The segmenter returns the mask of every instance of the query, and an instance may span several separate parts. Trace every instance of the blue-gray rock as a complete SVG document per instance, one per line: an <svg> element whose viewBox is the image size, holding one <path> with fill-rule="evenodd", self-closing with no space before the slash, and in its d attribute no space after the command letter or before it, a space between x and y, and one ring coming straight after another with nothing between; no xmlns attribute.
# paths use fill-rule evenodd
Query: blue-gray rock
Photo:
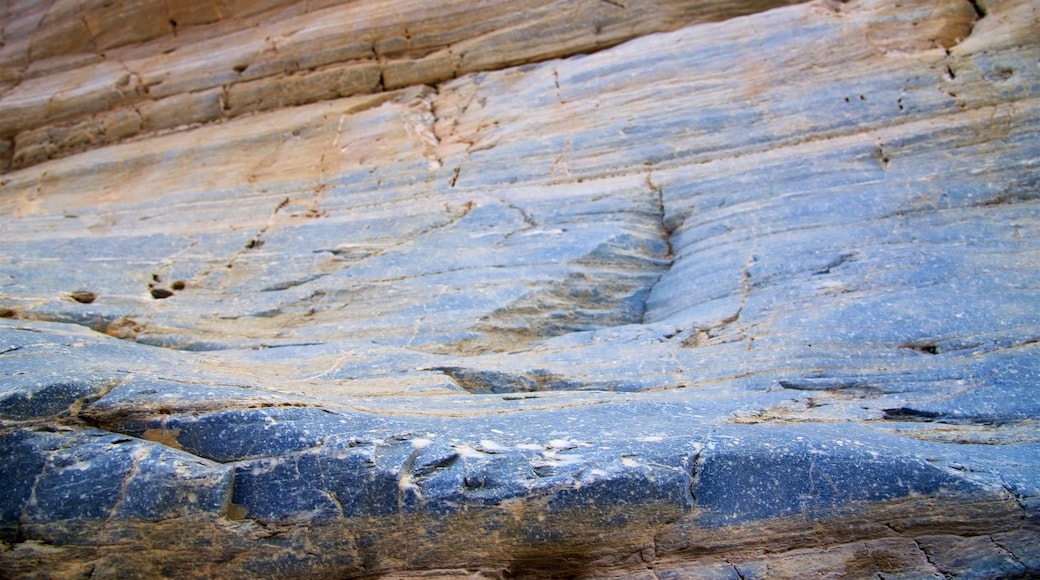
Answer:
<svg viewBox="0 0 1040 580"><path fill-rule="evenodd" d="M147 133L133 142L94 148L36 165L22 140L21 168L3 175L0 189L0 570L12 577L406 577L419 575L507 577L758 578L845 574L852 577L1026 577L1039 574L1040 442L1040 177L1040 55L1035 5L1021 1L857 1L805 3L636 38L591 44L591 54L542 61L530 55L449 80L437 76L361 98L307 92L313 70L263 73L320 100L250 83L250 95L271 91L266 112L242 116L242 85L223 97L234 120ZM388 67L404 55L429 65L441 57L415 49L379 63ZM541 41L510 29L506 43ZM192 87L196 68L168 82Z"/></svg>

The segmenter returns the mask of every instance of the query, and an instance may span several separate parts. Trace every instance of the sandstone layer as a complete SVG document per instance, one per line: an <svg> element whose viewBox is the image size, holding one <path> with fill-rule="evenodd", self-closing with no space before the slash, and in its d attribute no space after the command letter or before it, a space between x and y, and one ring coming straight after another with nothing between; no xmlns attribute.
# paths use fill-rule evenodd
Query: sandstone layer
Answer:
<svg viewBox="0 0 1040 580"><path fill-rule="evenodd" d="M328 0L203 1L129 0L124 2L59 0L45 3L31 0L7 4L0 54L0 106L6 113L0 121L0 166L26 167L45 160L152 133L231 118L253 112L452 79L458 75L596 50L648 33L679 28L690 23L722 19L795 2L791 0L714 1L695 6L674 0L653 0L628 4L606 0L562 1L548 0L453 2L364 0L345 3Z"/></svg>
<svg viewBox="0 0 1040 580"><path fill-rule="evenodd" d="M354 2L270 2L9 4L2 18L0 133L6 173L0 176L0 521L0 570L11 577L451 577L802 578L1028 577L1040 573L1040 173L1040 6L1028 0L871 0L790 2Z"/></svg>

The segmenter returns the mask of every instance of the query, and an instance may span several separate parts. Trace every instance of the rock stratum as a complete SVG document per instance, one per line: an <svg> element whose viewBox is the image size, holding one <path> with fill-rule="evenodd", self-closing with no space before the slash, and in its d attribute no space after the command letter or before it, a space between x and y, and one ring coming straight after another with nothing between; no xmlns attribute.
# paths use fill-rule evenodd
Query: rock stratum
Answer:
<svg viewBox="0 0 1040 580"><path fill-rule="evenodd" d="M7 2L0 12L0 452L0 577L237 577L1014 578L1040 575L1040 8L1029 0L708 1L482 2L378 1Z"/></svg>

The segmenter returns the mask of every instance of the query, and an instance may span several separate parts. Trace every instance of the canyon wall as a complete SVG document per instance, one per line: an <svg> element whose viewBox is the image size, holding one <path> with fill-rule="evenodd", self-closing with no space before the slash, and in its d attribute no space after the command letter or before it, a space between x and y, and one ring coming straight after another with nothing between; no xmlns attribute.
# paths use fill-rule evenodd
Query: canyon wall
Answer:
<svg viewBox="0 0 1040 580"><path fill-rule="evenodd" d="M376 1L75 2L10 2L0 9L0 486L0 573L13 577L585 577L589 578L1024 577L1040 574L1040 65L1040 5L1030 0L893 0L485 2Z"/></svg>

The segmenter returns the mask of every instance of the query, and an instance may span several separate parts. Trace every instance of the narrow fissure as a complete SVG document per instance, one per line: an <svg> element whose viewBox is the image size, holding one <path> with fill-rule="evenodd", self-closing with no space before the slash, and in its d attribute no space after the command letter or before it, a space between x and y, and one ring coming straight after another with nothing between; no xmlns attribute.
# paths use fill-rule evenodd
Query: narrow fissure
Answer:
<svg viewBox="0 0 1040 580"><path fill-rule="evenodd" d="M925 558L925 559L931 567L946 578L947 574L937 566L928 552L922 547L920 543L917 539L911 538L917 548Z"/></svg>
<svg viewBox="0 0 1040 580"><path fill-rule="evenodd" d="M704 452L708 447L718 427L714 425L705 436L703 440L695 444L694 451L687 462L687 469L690 479L688 494L691 504L691 509L696 507L697 503L697 499L695 489L699 479L705 454Z"/></svg>
<svg viewBox="0 0 1040 580"><path fill-rule="evenodd" d="M651 193L656 195L657 225L659 235L666 245L666 257L667 263L661 272L647 290L643 301L639 324L645 324L651 297L656 287L671 268L675 259L672 241L673 230L667 225L667 215L663 193L663 187L655 183L649 171L646 175L646 183Z"/></svg>

